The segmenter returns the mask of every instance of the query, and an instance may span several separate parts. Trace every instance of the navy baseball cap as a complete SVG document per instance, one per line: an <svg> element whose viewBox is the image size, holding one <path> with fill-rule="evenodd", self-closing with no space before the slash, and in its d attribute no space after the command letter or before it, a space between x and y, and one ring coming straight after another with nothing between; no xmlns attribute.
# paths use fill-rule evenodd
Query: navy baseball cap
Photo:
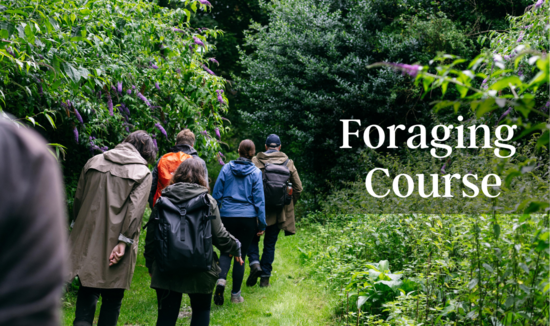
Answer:
<svg viewBox="0 0 550 326"><path fill-rule="evenodd" d="M277 147L281 145L280 137L275 134L272 134L268 136L266 140L266 145L269 147Z"/></svg>

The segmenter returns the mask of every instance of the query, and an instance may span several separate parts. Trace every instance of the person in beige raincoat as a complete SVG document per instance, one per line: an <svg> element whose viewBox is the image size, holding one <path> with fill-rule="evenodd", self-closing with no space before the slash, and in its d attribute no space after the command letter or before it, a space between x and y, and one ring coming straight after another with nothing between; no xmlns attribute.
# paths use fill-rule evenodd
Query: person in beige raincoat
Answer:
<svg viewBox="0 0 550 326"><path fill-rule="evenodd" d="M73 213L74 218L73 227L69 240L69 252L70 280L78 276L81 286L78 292L74 324L76 326L92 325L98 298L102 296L102 304L98 322L98 326L116 325L125 289L129 289L136 261L139 235L142 218L151 186L152 177L146 163L153 161L156 155L155 146L150 136L145 131L136 131L128 136L124 141L113 149L90 159L82 170L75 195Z"/></svg>
<svg viewBox="0 0 550 326"><path fill-rule="evenodd" d="M298 200L303 190L302 184L293 161L289 159L287 155L281 151L281 143L280 139L277 135L273 134L267 137L265 147L267 152L259 152L252 160L255 166L264 172L266 163L282 164L288 160L287 166L290 172L289 182L291 182L293 190L292 201L287 205L282 208L274 208L266 207L266 221L267 225L264 236L264 246L262 255L260 260L259 246L260 236L256 235L248 249L249 264L251 269L249 277L246 282L247 286L253 286L257 283L258 277L261 277L260 286L265 287L269 286L269 279L271 275L272 266L275 256L275 247L280 229L284 230L286 236L292 235L296 234L294 206Z"/></svg>

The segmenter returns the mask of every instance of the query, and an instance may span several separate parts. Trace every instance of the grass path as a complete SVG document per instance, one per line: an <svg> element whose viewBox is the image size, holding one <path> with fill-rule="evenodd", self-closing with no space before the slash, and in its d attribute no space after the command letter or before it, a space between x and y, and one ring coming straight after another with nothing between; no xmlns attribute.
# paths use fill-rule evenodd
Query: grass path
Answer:
<svg viewBox="0 0 550 326"><path fill-rule="evenodd" d="M296 236L284 237L282 231L277 244L273 275L271 279L272 286L268 288L253 287L249 288L243 284L242 292L245 302L241 304L233 304L229 302L231 285L231 274L229 275L228 284L225 294L225 305L220 307L212 305L210 326L225 325L316 325L332 325L332 307L336 297L325 289L325 284L320 284L308 278L300 262L298 248L302 235L299 231ZM155 325L157 313L157 303L155 291L149 287L150 281L142 253L143 252L144 234L141 235L139 253L131 290L125 293L118 325ZM72 325L76 299L75 293L69 293L66 297L64 303L64 325ZM189 325L190 318L189 298L184 295L180 316L177 325ZM101 306L98 302L95 323ZM248 276L249 269L247 266L245 280Z"/></svg>

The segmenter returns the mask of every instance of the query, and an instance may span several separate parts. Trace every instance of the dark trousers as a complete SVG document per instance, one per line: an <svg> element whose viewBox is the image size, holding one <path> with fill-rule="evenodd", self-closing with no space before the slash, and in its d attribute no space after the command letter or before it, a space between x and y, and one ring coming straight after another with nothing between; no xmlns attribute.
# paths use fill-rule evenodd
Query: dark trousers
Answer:
<svg viewBox="0 0 550 326"><path fill-rule="evenodd" d="M81 286L78 292L76 306L75 318L73 324L75 326L90 326L92 325L96 309L97 302L100 296L102 297L102 303L97 326L116 326L120 312L121 305L125 289L104 289L92 288Z"/></svg>
<svg viewBox="0 0 550 326"><path fill-rule="evenodd" d="M248 256L250 264L260 263L262 269L262 273L261 277L270 277L272 270L272 265L274 261L275 257L275 247L278 237L280 230L278 225L271 225L266 228L264 236L264 246L262 255L260 260L259 245L260 237L256 236L255 235L253 239L248 250Z"/></svg>
<svg viewBox="0 0 550 326"><path fill-rule="evenodd" d="M156 289L158 304L158 316L156 326L172 326L176 325L181 305L182 297L182 293L175 292L170 290ZM212 297L212 293L208 294L188 294L191 302L192 315L190 326L208 326L210 319L210 313Z"/></svg>
<svg viewBox="0 0 550 326"><path fill-rule="evenodd" d="M229 233L239 240L241 244L241 252L244 260L249 247L253 239L257 232L257 223L256 218L246 218L222 217L221 219L224 226ZM232 293L238 293L241 289L242 282L244 277L245 265L241 265L237 263L233 263L233 272L232 276L233 280ZM219 263L221 270L219 278L226 279L233 260L234 259L227 254L221 254Z"/></svg>

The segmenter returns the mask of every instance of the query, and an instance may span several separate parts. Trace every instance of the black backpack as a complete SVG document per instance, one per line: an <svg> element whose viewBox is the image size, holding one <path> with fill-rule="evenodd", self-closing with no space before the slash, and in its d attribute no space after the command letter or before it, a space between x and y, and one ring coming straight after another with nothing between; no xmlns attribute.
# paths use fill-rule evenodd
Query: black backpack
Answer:
<svg viewBox="0 0 550 326"><path fill-rule="evenodd" d="M211 204L206 192L181 204L176 205L166 198L161 196L157 201L154 208L156 213L151 227L154 227L155 250L154 254L157 265L162 272L175 272L187 274L199 272L210 271L212 266L213 256L211 219L215 219L215 215L211 214Z"/></svg>
<svg viewBox="0 0 550 326"><path fill-rule="evenodd" d="M271 163L266 163L263 173L264 198L266 207L271 207L280 208L291 203L292 197L288 193L287 188L289 184L290 172L287 166L289 159L281 164Z"/></svg>

